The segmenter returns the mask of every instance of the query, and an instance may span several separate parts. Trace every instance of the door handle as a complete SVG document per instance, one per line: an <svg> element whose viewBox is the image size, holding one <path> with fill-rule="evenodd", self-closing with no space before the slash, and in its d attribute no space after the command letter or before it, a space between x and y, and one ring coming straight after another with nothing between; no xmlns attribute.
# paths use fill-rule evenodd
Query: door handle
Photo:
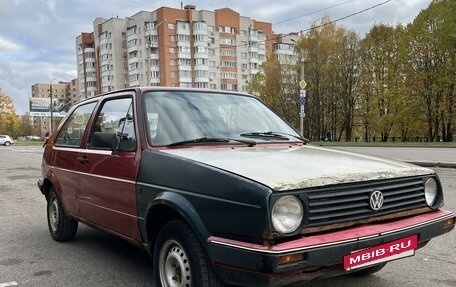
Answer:
<svg viewBox="0 0 456 287"><path fill-rule="evenodd" d="M82 156L78 156L77 159L79 162L83 164L88 162L88 159L86 155Z"/></svg>

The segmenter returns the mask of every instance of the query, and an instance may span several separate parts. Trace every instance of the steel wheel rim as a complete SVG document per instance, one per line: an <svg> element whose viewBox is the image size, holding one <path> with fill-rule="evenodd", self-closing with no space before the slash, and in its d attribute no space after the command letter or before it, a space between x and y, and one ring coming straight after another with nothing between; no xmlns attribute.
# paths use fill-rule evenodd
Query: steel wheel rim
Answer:
<svg viewBox="0 0 456 287"><path fill-rule="evenodd" d="M191 287L191 272L189 259L187 254L185 250L177 241L173 240L167 240L163 245L160 251L159 260L159 269L160 279L162 286L167 287Z"/></svg>
<svg viewBox="0 0 456 287"><path fill-rule="evenodd" d="M58 206L58 202L56 198L53 198L52 202L50 204L48 212L49 212L49 216L48 214L50 226L53 232L54 232L57 230L58 222L58 215L59 211Z"/></svg>

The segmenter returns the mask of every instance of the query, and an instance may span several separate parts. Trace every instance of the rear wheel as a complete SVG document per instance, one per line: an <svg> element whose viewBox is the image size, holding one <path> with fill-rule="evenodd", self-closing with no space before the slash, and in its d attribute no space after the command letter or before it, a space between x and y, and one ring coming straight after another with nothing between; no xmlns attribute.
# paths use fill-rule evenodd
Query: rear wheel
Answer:
<svg viewBox="0 0 456 287"><path fill-rule="evenodd" d="M376 265L360 270L353 273L352 274L352 275L357 276L366 276L370 275L379 271L385 267L386 263L383 263Z"/></svg>
<svg viewBox="0 0 456 287"><path fill-rule="evenodd" d="M219 280L214 271L198 239L190 227L186 224L180 221L171 221L164 225L157 238L154 249L154 273L157 286L164 287L219 287L224 286Z"/></svg>
<svg viewBox="0 0 456 287"><path fill-rule="evenodd" d="M54 189L53 186L49 192L47 204L47 216L48 226L50 233L54 240L59 241L68 241L73 240L77 231L78 225L77 221L69 218L65 215L63 209Z"/></svg>

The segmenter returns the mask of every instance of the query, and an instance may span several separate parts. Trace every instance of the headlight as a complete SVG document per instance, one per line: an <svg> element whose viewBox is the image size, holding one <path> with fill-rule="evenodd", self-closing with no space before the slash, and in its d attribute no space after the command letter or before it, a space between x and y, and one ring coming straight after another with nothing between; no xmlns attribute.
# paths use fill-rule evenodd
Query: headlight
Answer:
<svg viewBox="0 0 456 287"><path fill-rule="evenodd" d="M425 183L425 196L426 202L429 207L431 207L434 205L437 198L438 190L438 186L437 181L433 178L429 178Z"/></svg>
<svg viewBox="0 0 456 287"><path fill-rule="evenodd" d="M272 223L274 228L279 232L285 234L294 232L300 225L303 218L303 207L300 201L297 197L291 195L287 195L280 198L276 201L272 209Z"/></svg>

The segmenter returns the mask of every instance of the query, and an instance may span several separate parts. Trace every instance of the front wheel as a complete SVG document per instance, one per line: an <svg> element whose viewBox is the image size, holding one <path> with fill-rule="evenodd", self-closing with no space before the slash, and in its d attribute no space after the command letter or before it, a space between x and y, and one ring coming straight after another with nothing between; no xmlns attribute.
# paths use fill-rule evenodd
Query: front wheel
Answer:
<svg viewBox="0 0 456 287"><path fill-rule="evenodd" d="M11 143L8 141L7 141L3 144L6 146L10 146Z"/></svg>
<svg viewBox="0 0 456 287"><path fill-rule="evenodd" d="M69 218L65 215L63 209L54 189L53 186L49 192L47 204L47 216L48 226L50 233L54 240L59 241L68 241L73 240L77 231L78 225L77 221Z"/></svg>
<svg viewBox="0 0 456 287"><path fill-rule="evenodd" d="M158 287L220 287L224 286L219 280L214 271L198 239L190 227L186 224L180 221L169 221L162 229L159 233L154 248L154 255L153 262L155 279Z"/></svg>

